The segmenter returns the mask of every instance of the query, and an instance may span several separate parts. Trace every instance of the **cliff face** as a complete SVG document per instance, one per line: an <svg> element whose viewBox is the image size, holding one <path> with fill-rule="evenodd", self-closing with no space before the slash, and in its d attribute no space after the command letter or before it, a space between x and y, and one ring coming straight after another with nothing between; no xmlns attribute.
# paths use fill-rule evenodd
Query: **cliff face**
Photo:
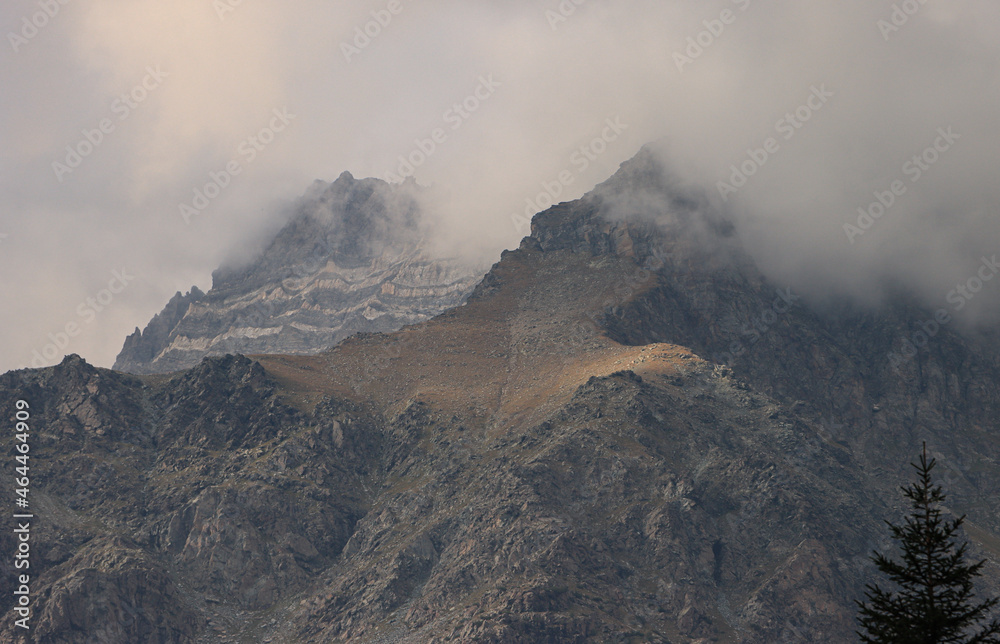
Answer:
<svg viewBox="0 0 1000 644"><path fill-rule="evenodd" d="M316 183L297 205L294 216L259 256L243 267L217 270L213 275L213 286L206 294L195 288L187 295L177 294L145 328L128 336L113 368L137 374L165 373L195 366L204 356L265 353L314 354L357 332L386 332L424 320L461 303L485 271L454 260L432 260L420 250L425 224L411 185L391 186L377 179L356 180L347 172L332 184Z"/></svg>
<svg viewBox="0 0 1000 644"><path fill-rule="evenodd" d="M642 177L663 175L652 156L642 153L590 196L590 210L575 204L553 208L535 219L544 250L578 247L582 234L593 245L620 254L636 254L637 260L658 266L655 284L618 307L607 309L599 322L611 337L627 346L665 340L683 345L705 358L730 366L738 377L831 428L837 442L849 448L869 473L897 478L909 476L909 464L925 439L939 460L939 476L946 476L954 504L967 508L972 520L1000 532L1000 521L994 510L1000 491L1000 477L976 474L994 467L998 453L997 417L1000 411L1000 344L995 328L974 335L958 333L958 324L927 326L935 312L921 309L917 303L901 295L876 310L861 309L846 302L838 308L812 308L805 295L767 281L739 248L725 225L704 222L691 233L671 231L692 230L687 216L672 216L654 231L634 220L607 224L600 213L622 213L621 203L655 203L654 199L635 196L651 192L677 196L678 190ZM561 208L574 213L565 224L560 221ZM667 234L661 246L655 241L664 229ZM704 230L716 231L706 241Z"/></svg>
<svg viewBox="0 0 1000 644"><path fill-rule="evenodd" d="M586 198L539 213L519 250L505 252L463 306L392 333L359 334L316 356L213 357L180 374L137 377L91 367L75 356L50 369L13 371L0 377L0 401L27 400L33 405L32 498L38 530L33 546L34 642L802 642L853 642L855 600L875 572L866 556L889 543L884 518L898 519L904 510L898 490L923 439L937 456L951 511L968 514L972 556L991 559L978 591L1000 593L999 441L996 432L1000 379L997 352L989 339L971 340L944 330L910 362L890 367L886 353L926 315L903 304L875 312L819 313L781 285L769 283L740 250L732 227L705 217L698 196L670 183L651 156L643 152ZM0 642L22 641L9 621L0 629ZM0 600L8 611L13 589L0 585ZM0 534L1 548L14 548L11 534Z"/></svg>

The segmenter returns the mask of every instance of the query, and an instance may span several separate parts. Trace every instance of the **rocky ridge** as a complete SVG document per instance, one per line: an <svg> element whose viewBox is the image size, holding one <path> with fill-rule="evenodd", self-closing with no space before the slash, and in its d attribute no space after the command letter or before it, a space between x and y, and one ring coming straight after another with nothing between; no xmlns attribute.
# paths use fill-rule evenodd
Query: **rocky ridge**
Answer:
<svg viewBox="0 0 1000 644"><path fill-rule="evenodd" d="M797 295L761 276L739 248L737 230L704 214L699 196L672 182L647 150L587 197L538 214L519 250L505 252L463 306L392 333L359 334L315 356L217 357L176 375L137 377L91 367L75 356L50 369L13 371L0 377L0 400L29 399L34 410L32 447L38 527L34 642L853 642L853 601L873 572L867 553L888 544L883 521L904 510L897 490L922 439L938 457L951 511L968 514L973 555L990 559L980 592L997 594L1000 562L997 418L1000 366L990 339L969 339L946 329L912 361L893 369L885 357L921 314L906 302L878 311L819 312ZM0 641L22 641L8 622Z"/></svg>
<svg viewBox="0 0 1000 644"><path fill-rule="evenodd" d="M259 256L242 266L215 271L212 288L205 294L195 287L187 294L177 293L141 332L138 328L126 340L113 368L139 374L172 372L196 365L203 357L233 353L268 353L313 354L332 346L355 332L387 332L423 320L462 303L485 271L462 261L429 257L422 249L421 237L428 225L419 204L419 188L412 183L394 187L376 179L356 180L346 171L332 185L317 181L295 207L294 215Z"/></svg>

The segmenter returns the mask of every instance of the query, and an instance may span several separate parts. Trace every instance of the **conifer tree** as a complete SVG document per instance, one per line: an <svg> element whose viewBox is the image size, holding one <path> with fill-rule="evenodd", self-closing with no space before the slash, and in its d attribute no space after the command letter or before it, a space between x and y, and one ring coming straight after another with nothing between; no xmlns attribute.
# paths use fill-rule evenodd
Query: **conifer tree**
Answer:
<svg viewBox="0 0 1000 644"><path fill-rule="evenodd" d="M926 442L918 463L911 463L918 475L918 482L901 489L913 508L902 526L886 521L903 554L900 562L875 551L870 559L899 589L891 593L874 584L866 585L866 602L857 602L859 609L858 621L864 632L857 632L863 643L885 644L1000 644L1000 620L985 623L1000 600L994 598L976 602L973 590L973 579L981 575L985 560L972 564L965 562L967 543L956 544L956 534L966 518L943 519L939 504L946 498L940 486L933 484L931 473L936 463L934 458L927 459Z"/></svg>

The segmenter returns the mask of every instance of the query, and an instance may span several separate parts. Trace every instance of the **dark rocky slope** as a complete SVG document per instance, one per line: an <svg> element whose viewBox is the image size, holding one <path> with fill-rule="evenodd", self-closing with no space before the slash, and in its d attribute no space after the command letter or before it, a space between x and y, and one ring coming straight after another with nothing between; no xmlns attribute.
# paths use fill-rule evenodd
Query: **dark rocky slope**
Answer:
<svg viewBox="0 0 1000 644"><path fill-rule="evenodd" d="M866 555L888 543L882 519L901 515L898 487L923 438L938 453L952 511L969 513L973 555L992 559L979 590L998 593L1000 550L997 505L997 353L988 344L946 332L897 374L886 366L886 351L911 328L912 309L823 316L756 272L730 226L705 218L700 200L666 180L652 157L643 153L585 199L540 213L519 250L505 253L463 306L391 334L360 334L317 356L214 357L176 376L131 376L93 368L73 356L54 368L13 372L0 377L0 401L29 400L34 410L32 503L37 515L34 642L853 642L853 601L874 572ZM740 331L771 310L755 337ZM8 621L0 641L21 641Z"/></svg>
<svg viewBox="0 0 1000 644"><path fill-rule="evenodd" d="M583 202L591 205L564 204L539 215L536 221L542 248L549 251L589 244L593 251L635 254L638 261L660 265L655 286L630 299L623 307L607 310L599 322L612 338L629 346L665 340L685 346L704 357L731 366L740 378L829 427L872 476L908 477L909 465L924 439L932 446L955 502L968 511L973 521L999 533L1000 476L995 475L1000 451L1000 348L995 329L974 335L958 333L957 324L943 325L912 358L906 358L906 343L917 337L933 314L902 294L879 310L862 310L846 302L838 308L816 308L783 285L770 283L755 270L725 225L700 225L693 234L673 231L691 230L691 217L662 216L678 207L665 206L660 218L668 232L668 243L657 247L658 231L630 222L607 225L601 213L622 212L621 203L643 204L645 220L657 214L648 204L677 202L678 189L670 184L653 156L644 151ZM561 210L573 213L564 225ZM718 232L703 240L706 227ZM695 205L698 200L688 197L679 201Z"/></svg>

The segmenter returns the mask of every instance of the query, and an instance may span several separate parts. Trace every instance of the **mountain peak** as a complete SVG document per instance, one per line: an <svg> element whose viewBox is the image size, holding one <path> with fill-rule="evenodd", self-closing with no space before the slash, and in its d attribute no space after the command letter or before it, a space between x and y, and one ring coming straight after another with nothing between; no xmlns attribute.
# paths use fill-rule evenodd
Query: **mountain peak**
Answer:
<svg viewBox="0 0 1000 644"><path fill-rule="evenodd" d="M708 273L735 260L741 263L750 262L734 238L735 226L712 208L710 201L701 189L684 181L664 163L653 145L646 145L634 156L621 164L617 172L578 200L555 205L535 215L532 221L531 236L544 251L561 250L586 251L596 254L619 254L633 258L641 264L653 257L700 266Z"/></svg>
<svg viewBox="0 0 1000 644"><path fill-rule="evenodd" d="M213 287L207 294L195 288L187 295L176 294L142 332L128 336L115 364L117 369L140 373L170 371L195 365L202 357L230 353L316 354L355 332L384 332L424 320L464 301L485 269L424 256L420 243L427 220L412 186L395 186L374 178L358 180L346 170L331 184L316 180L296 203L291 218L257 256L238 265L223 266L212 273Z"/></svg>
<svg viewBox="0 0 1000 644"><path fill-rule="evenodd" d="M302 355L323 344L318 328L339 332L363 318L366 332L439 304L475 280L452 281L446 264L429 263L389 234L382 250L344 238L347 230L377 240L380 221L396 221L398 187L370 179L325 184L255 263L191 302L179 294L170 301L186 310L139 367L153 371L236 350L285 355L210 357L174 377L138 379L88 367L71 357L59 367L0 375L0 398L39 400L32 456L42 463L47 498L80 518L38 533L40 640L83 631L91 642L107 632L108 606L133 606L116 641L447 641L849 641L856 627L854 602L870 579L872 536L899 505L898 484L921 440L935 446L952 509L968 518L971 557L987 558L1000 533L996 506L1000 364L996 354L939 325L932 332L915 312L888 308L873 315L823 315L755 269L703 197L644 151L586 197L539 212L519 250L505 251L465 304L390 333L362 332L315 355ZM891 365L886 353L918 331L926 340L908 363ZM1000 578L992 561L982 579L986 593L995 595ZM13 641L10 622L0 640Z"/></svg>

